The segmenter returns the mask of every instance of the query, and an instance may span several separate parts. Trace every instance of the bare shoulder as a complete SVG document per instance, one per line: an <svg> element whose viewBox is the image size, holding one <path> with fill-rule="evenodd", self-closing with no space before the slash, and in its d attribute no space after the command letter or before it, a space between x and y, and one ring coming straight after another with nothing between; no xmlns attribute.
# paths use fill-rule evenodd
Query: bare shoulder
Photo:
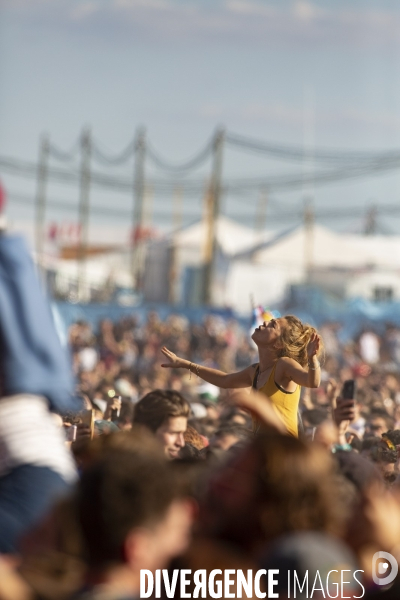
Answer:
<svg viewBox="0 0 400 600"><path fill-rule="evenodd" d="M303 369L303 368L295 359L288 357L284 356L286 357L280 357L277 362L276 364L276 368L278 371L282 371L282 372L288 369L292 370L293 369Z"/></svg>
<svg viewBox="0 0 400 600"><path fill-rule="evenodd" d="M252 385L253 383L257 368L258 368L258 363L256 363L249 365L244 371L244 372L249 379L249 385Z"/></svg>
<svg viewBox="0 0 400 600"><path fill-rule="evenodd" d="M297 365L299 364L295 359L285 356L278 358L277 363L277 365L282 364L286 364Z"/></svg>
<svg viewBox="0 0 400 600"><path fill-rule="evenodd" d="M258 367L258 363L255 363L250 365L246 368L245 368L244 372L250 376L252 382L254 377L254 376Z"/></svg>

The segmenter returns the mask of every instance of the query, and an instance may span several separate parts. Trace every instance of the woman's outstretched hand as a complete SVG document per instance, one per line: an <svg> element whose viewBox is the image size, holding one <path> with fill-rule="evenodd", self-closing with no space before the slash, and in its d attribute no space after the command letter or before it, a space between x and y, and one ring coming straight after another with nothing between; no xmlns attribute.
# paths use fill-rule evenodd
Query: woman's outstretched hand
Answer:
<svg viewBox="0 0 400 600"><path fill-rule="evenodd" d="M314 333L311 336L310 340L307 347L307 355L309 359L310 359L318 353L320 346L320 337L318 334Z"/></svg>
<svg viewBox="0 0 400 600"><path fill-rule="evenodd" d="M187 368L189 364L189 362L176 356L176 355L165 347L164 347L160 350L163 354L168 360L168 362L166 363L161 364L161 367L168 368Z"/></svg>

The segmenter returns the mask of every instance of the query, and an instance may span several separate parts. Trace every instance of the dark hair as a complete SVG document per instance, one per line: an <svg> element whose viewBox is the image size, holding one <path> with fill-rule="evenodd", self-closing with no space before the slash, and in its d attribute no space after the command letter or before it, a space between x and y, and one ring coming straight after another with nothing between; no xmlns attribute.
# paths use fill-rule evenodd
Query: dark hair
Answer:
<svg viewBox="0 0 400 600"><path fill-rule="evenodd" d="M326 420L327 420L329 415L327 409L317 408L303 410L302 415L303 421L307 420L310 426L317 426Z"/></svg>
<svg viewBox="0 0 400 600"><path fill-rule="evenodd" d="M259 463L259 481L258 496L262 506L261 515L261 526L267 539L292 531L310 530L336 533L342 524L344 507L341 502L334 459L316 445L310 444L297 438L275 434L264 434L257 436L254 443Z"/></svg>
<svg viewBox="0 0 400 600"><path fill-rule="evenodd" d="M107 443L92 464L83 473L76 492L76 504L78 521L82 532L86 558L90 566L98 568L113 562L123 562L123 544L129 532L138 527L146 527L158 522L162 519L174 498L180 493L179 486L174 485L173 473L153 437L145 431L139 430L134 432L111 434Z"/></svg>
<svg viewBox="0 0 400 600"><path fill-rule="evenodd" d="M370 435L372 436L363 437L361 449L363 451L367 451L378 445L380 443L381 439L380 437L374 436Z"/></svg>
<svg viewBox="0 0 400 600"><path fill-rule="evenodd" d="M241 441L249 439L250 435L250 431L243 426L238 424L230 423L221 425L214 434L217 439L227 435L235 436Z"/></svg>
<svg viewBox="0 0 400 600"><path fill-rule="evenodd" d="M172 390L162 390L158 389L149 393L145 396L136 404L134 412L133 423L143 425L155 433L159 427L163 425L167 419L175 417L184 417L188 418L190 412L190 408L188 403L185 399L179 392Z"/></svg>
<svg viewBox="0 0 400 600"><path fill-rule="evenodd" d="M203 458L201 454L200 453L200 449L199 449L194 445L190 443L186 443L184 447L180 450L179 454L179 458L182 460L192 461L193 460L198 460Z"/></svg>
<svg viewBox="0 0 400 600"><path fill-rule="evenodd" d="M369 418L366 420L371 421L371 419L380 418L384 419L386 425L390 430L393 426L394 422L394 420L388 413L384 408L377 407L373 407L370 411Z"/></svg>
<svg viewBox="0 0 400 600"><path fill-rule="evenodd" d="M396 446L400 444L400 429L396 429L394 430L389 430L384 434L385 438L389 439L392 444Z"/></svg>
<svg viewBox="0 0 400 600"><path fill-rule="evenodd" d="M121 402L121 407L120 414L117 420L118 423L123 424L132 424L134 410L132 402L128 400L123 399Z"/></svg>

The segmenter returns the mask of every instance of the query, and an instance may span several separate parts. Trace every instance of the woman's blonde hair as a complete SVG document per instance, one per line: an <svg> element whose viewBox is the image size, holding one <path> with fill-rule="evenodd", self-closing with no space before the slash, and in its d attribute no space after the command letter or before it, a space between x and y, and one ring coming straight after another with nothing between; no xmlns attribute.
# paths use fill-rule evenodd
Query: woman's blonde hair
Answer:
<svg viewBox="0 0 400 600"><path fill-rule="evenodd" d="M284 317L288 325L282 329L281 340L283 346L279 351L279 356L285 356L295 359L301 366L306 366L308 362L307 347L312 335L318 333L316 329L308 324L304 324L296 317L292 315L289 315ZM320 339L320 347L318 353L319 357L322 352L322 342Z"/></svg>

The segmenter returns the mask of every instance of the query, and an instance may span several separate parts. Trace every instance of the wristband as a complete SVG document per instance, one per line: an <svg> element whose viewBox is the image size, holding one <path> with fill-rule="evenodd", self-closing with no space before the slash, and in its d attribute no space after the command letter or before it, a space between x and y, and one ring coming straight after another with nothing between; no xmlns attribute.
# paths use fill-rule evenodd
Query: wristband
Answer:
<svg viewBox="0 0 400 600"><path fill-rule="evenodd" d="M318 361L317 366L314 367L309 364L311 363L308 363L308 367L310 371L311 370L315 371L319 369L320 368L320 364Z"/></svg>
<svg viewBox="0 0 400 600"><path fill-rule="evenodd" d="M195 366L195 371L198 378L200 378L199 371L199 365L195 364L191 362L190 361L189 368L190 375L189 378L190 381L192 372L191 368L193 364L194 368Z"/></svg>
<svg viewBox="0 0 400 600"><path fill-rule="evenodd" d="M334 444L332 448L332 453L336 453L338 451L344 451L349 452L353 450L352 446L350 444L346 443L344 444Z"/></svg>

